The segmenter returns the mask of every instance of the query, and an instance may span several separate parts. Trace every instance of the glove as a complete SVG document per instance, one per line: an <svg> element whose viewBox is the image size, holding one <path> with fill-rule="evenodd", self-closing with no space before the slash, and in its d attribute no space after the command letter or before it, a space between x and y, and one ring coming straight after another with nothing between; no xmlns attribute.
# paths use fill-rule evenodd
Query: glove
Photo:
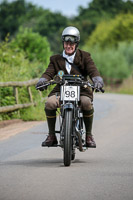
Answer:
<svg viewBox="0 0 133 200"><path fill-rule="evenodd" d="M99 76L95 76L97 77L93 77L92 80L94 84L94 87L98 89L102 89L104 85L103 79Z"/></svg>
<svg viewBox="0 0 133 200"><path fill-rule="evenodd" d="M36 85L36 90L38 86L39 87L41 88L38 88L38 90L42 91L47 89L47 85L46 87L45 85L48 80L45 78L40 78L37 84ZM44 85L45 86L41 87L40 86Z"/></svg>

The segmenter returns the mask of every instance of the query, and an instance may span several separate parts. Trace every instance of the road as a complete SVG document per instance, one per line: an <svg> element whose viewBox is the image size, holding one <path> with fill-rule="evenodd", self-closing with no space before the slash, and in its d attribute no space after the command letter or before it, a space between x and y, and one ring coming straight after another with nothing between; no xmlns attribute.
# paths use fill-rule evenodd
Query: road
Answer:
<svg viewBox="0 0 133 200"><path fill-rule="evenodd" d="M5 140L0 140L0 200L70 200L133 200L133 96L109 94L96 94L94 103L95 109L95 115L93 127L93 131L97 145L97 149L90 149L84 152L76 151L76 158L72 163L70 167L64 167L63 162L63 153L61 148L42 148L40 145L46 136L47 130L46 123L41 123L28 130L15 135Z"/></svg>

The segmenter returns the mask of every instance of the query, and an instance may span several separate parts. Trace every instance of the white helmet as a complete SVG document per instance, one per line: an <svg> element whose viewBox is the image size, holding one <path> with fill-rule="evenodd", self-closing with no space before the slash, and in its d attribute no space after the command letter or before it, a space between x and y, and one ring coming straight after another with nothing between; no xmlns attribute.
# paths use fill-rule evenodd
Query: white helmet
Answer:
<svg viewBox="0 0 133 200"><path fill-rule="evenodd" d="M79 31L76 27L70 26L68 27L67 27L63 30L62 35L62 39L63 43L64 41L68 42L69 41L73 43L79 43L80 39L80 32Z"/></svg>

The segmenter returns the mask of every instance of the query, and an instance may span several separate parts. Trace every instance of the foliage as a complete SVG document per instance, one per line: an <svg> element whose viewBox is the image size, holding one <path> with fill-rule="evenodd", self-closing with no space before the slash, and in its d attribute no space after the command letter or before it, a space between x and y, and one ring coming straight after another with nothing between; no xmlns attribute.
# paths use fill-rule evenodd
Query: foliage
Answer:
<svg viewBox="0 0 133 200"><path fill-rule="evenodd" d="M27 12L32 14L35 9L35 5L34 7L31 3L26 3L26 1L25 0L21 0L17 1L17 0L10 3L6 0L3 0L0 4L0 28L1 40L4 40L7 34L10 33L11 36L15 34L15 33L18 29L21 24L26 20L27 20L26 18Z"/></svg>
<svg viewBox="0 0 133 200"><path fill-rule="evenodd" d="M115 91L118 93L125 94L129 94L133 95L133 76L130 76L128 79L124 80L124 81L120 87Z"/></svg>
<svg viewBox="0 0 133 200"><path fill-rule="evenodd" d="M129 14L121 14L116 17L116 18L109 21L104 21L100 23L92 34L86 42L86 46L94 47L92 46L97 45L98 45L102 47L103 48L109 46L107 47L113 46L117 46L120 41L127 41L129 42L133 40L133 14L127 13Z"/></svg>
<svg viewBox="0 0 133 200"><path fill-rule="evenodd" d="M61 34L64 28L71 25L79 28L81 35L81 41L80 45L83 49L92 53L92 56L98 68L106 83L121 82L133 73L133 58L132 54L133 50L133 2L129 0L128 1L120 0L92 0L91 3L88 3L88 7L84 8L80 6L78 11L78 15L72 18L65 17L61 13L57 12L54 13L50 11L26 2L26 0L22 0L9 2L7 0L3 0L0 4L0 75L0 82L15 81L22 81L27 80L41 76L48 64L51 55L50 46L53 53L61 53L62 49ZM22 118L25 120L43 119L44 115L43 110L43 104L41 103L36 107L31 107L27 109L24 109L10 113L0 115L0 120L14 118ZM8 87L4 88L0 88L0 106L12 105L15 104L15 99L13 96L13 89ZM23 88L19 88L19 103L29 102L27 90L24 86ZM36 99L39 103L41 99L34 87L32 87L33 98L36 102ZM49 91L43 93L43 97L47 95Z"/></svg>
<svg viewBox="0 0 133 200"><path fill-rule="evenodd" d="M46 120L46 118L44 110L44 103L46 102L41 102L41 99L40 98L36 98L37 104L37 106L31 107L23 109L20 109L20 113L21 119L23 119L25 121L29 121L38 120L36 121Z"/></svg>
<svg viewBox="0 0 133 200"><path fill-rule="evenodd" d="M109 85L105 87L106 92L111 93L117 93L124 94L133 95L133 86L132 88L133 84L133 76L131 76L129 77L122 82L124 83L120 84L116 85L117 84L113 85L113 87Z"/></svg>
<svg viewBox="0 0 133 200"><path fill-rule="evenodd" d="M127 67L128 66L131 73L130 74L133 72L133 41L129 43L127 42L120 42L118 45L119 52L125 57L127 63Z"/></svg>
<svg viewBox="0 0 133 200"><path fill-rule="evenodd" d="M12 40L11 45L12 46L18 48L18 50L23 50L30 61L33 61L37 60L41 62L48 63L49 57L51 53L50 51L50 47L46 37L42 37L39 33L32 32L32 29L25 28L25 29L20 28L20 29L15 38L15 39Z"/></svg>
<svg viewBox="0 0 133 200"><path fill-rule="evenodd" d="M106 83L107 84L121 82L125 79L129 77L133 71L133 61L132 57L133 47L133 41L131 44L125 43L127 42L123 42L118 44L120 45L116 48L115 47L102 49L98 46L95 46L95 48L89 48L86 46L85 45L84 50L89 51L92 53L92 56L95 62L97 67L104 78L104 80Z"/></svg>
<svg viewBox="0 0 133 200"><path fill-rule="evenodd" d="M61 35L61 33L64 27L68 25L68 19L60 13L59 12L55 13L52 12L46 9L40 8L31 4L32 3L28 3L24 0L14 1L9 3L5 0L0 4L1 9L0 10L0 26L1 28L0 32L1 36L0 40L4 40L7 34L10 33L11 38L15 36L18 31L21 25L24 28L32 28L33 31L39 33L43 36L47 37L49 42L51 46L52 51L60 52L62 50L62 46L60 41Z"/></svg>
<svg viewBox="0 0 133 200"><path fill-rule="evenodd" d="M50 10L41 8L36 6L31 3L26 2L26 0L22 0L9 2L7 0L3 0L0 4L0 36L3 41L7 34L10 33L11 39L15 36L21 26L24 28L32 28L33 31L39 33L43 36L47 37L51 48L54 53L61 53L62 49L61 39L61 35L62 31L66 26L71 25L75 26L80 29L81 35L81 45L83 45L88 37L89 34L90 36L99 23L105 19L107 20L112 19L117 15L121 13L126 13L130 12L133 13L133 2L128 0L129 1L119 0L95 0L91 1L85 9L81 5L78 9L78 15L72 18L65 17L61 13L57 12L51 12Z"/></svg>
<svg viewBox="0 0 133 200"><path fill-rule="evenodd" d="M8 81L29 80L30 78L30 74L28 73L29 69L37 64L37 63L32 65L26 57L24 52L23 51L19 51L15 48L12 48L8 42L2 42L0 45L0 74L2 74L2 76L0 76L0 80L1 82Z"/></svg>
<svg viewBox="0 0 133 200"><path fill-rule="evenodd" d="M41 15L39 15L34 18L34 24L32 26L33 31L38 32L43 36L45 36L47 37L50 44L51 48L53 52L60 53L62 50L61 34L63 29L68 25L68 21L66 17L63 16L59 13L53 13L48 10L44 10ZM32 23L30 22L33 21L33 19L31 19L27 22L26 26L30 26L28 25Z"/></svg>
<svg viewBox="0 0 133 200"><path fill-rule="evenodd" d="M22 41L29 41L26 43L24 43L25 46L25 50L24 48L19 47L19 43L17 39L12 42L8 42L8 38L7 37L6 41L1 43L0 46L0 72L2 76L0 76L0 82L16 81L20 81L29 80L41 76L48 64L48 60L50 56L49 46L47 42L43 37L38 34L30 32L29 33L34 41L32 40L28 40L29 37L27 29L24 33L19 33L19 36L22 43L24 42ZM9 87L0 87L0 106L14 105L15 103L15 99L13 95L13 88ZM40 45L44 45L43 48L44 48L47 56L44 61L43 49L39 51L43 57L41 58L36 56L36 59L32 60L33 59L29 60L29 58L35 50L30 49L27 55L27 51L26 51L29 47L34 46L34 48L40 49ZM27 90L27 88L23 87L18 89L19 95L19 103L28 103L29 101L29 96ZM17 118L21 117L23 116L19 115L17 111L16 111L6 115L8 114L3 114L0 116L0 120L4 119ZM35 90L35 87L32 88L33 99L35 102L38 97L38 91ZM27 112L25 108L26 113L25 116L27 115L27 120L28 118L28 112L30 116L31 114L32 116L32 108L35 112L38 108L31 107ZM44 93L45 96L48 93ZM41 99L37 100L41 102ZM37 50L35 53L38 54ZM25 114L22 111L23 115ZM39 113L38 116L39 118Z"/></svg>
<svg viewBox="0 0 133 200"><path fill-rule="evenodd" d="M123 13L129 13L127 12L133 13L133 3L132 1L128 1L126 2L122 0L94 0L90 2L92 3L88 3L88 7L84 8L81 5L79 8L79 14L72 20L77 26L80 29L82 38L82 45L84 45L88 37L89 36L91 35L99 23L106 19L107 22L111 19L114 19L118 14ZM104 31L107 29L103 29Z"/></svg>
<svg viewBox="0 0 133 200"><path fill-rule="evenodd" d="M0 88L0 106L2 106L13 105L15 101L15 99L13 95L13 89L9 87L5 87L7 88Z"/></svg>
<svg viewBox="0 0 133 200"><path fill-rule="evenodd" d="M8 38L6 39L7 41L0 43L0 73L3 75L0 77L0 81L21 81L28 80L33 78L40 77L46 68L49 62L49 58L51 54L49 45L46 39L46 38L43 37L36 33L34 33L30 30L27 29L22 32L22 29L16 36L16 40L15 38L12 42L8 42Z"/></svg>

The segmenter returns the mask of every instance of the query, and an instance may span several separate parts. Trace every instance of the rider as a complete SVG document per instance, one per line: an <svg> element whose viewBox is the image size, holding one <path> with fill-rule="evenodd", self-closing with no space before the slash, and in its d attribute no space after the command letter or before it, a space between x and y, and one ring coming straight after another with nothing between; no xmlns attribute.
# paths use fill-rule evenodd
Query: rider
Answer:
<svg viewBox="0 0 133 200"><path fill-rule="evenodd" d="M78 45L80 41L80 34L79 30L75 27L69 26L64 29L62 33L62 36L63 50L62 54L55 55L50 57L50 62L47 69L46 70L42 75L42 76L36 86L36 87L44 85L47 81L51 80L60 70L63 70L65 74L70 74L72 75L77 74L81 74L84 78L84 80L87 80L87 76L93 81L95 88L96 86L99 90L100 89L104 86L103 80L100 75L91 57L90 53L78 49ZM51 92L48 97L47 101L45 105L45 109L47 120L49 132L48 136L44 142L43 141L42 146L53 146L53 145L58 143L55 133L56 113L56 111L59 106L59 97L60 93L59 89L59 85L57 84L53 90ZM81 106L83 113L84 122L86 131L86 146L89 147L95 148L96 146L92 133L93 114L94 112L93 103L93 93L91 89L87 88L81 88ZM43 90L47 88L45 87L41 88L39 89ZM72 64L76 65L77 69Z"/></svg>

